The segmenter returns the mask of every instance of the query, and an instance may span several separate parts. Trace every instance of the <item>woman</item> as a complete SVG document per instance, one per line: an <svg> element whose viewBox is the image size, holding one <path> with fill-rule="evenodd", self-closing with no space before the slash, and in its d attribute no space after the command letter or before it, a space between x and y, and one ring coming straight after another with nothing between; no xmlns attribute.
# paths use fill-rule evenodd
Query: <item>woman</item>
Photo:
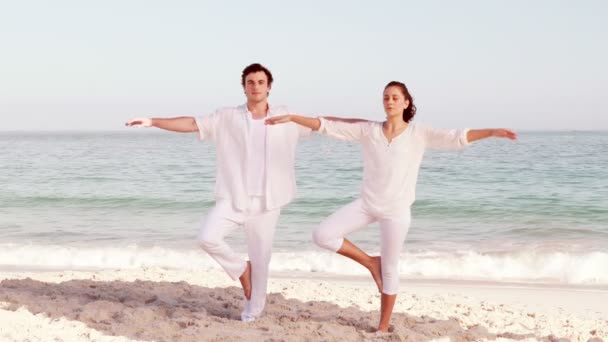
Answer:
<svg viewBox="0 0 608 342"><path fill-rule="evenodd" d="M516 133L506 129L454 130L436 129L412 122L416 112L412 97L404 83L392 81L384 88L383 99L386 121L380 122L354 119L316 118L293 115L276 116L267 120L267 124L275 124L293 122L338 139L358 141L362 144L364 167L363 183L361 197L341 208L323 221L313 234L313 241L320 246L350 258L367 268L374 279L381 294L381 314L378 331L387 332L399 285L398 269L399 257L410 223L410 208L415 199L415 188L419 169L424 152L427 148L445 150L459 150L475 141L491 137L516 139ZM381 257L372 257L343 237L374 222L379 222L381 233Z"/></svg>

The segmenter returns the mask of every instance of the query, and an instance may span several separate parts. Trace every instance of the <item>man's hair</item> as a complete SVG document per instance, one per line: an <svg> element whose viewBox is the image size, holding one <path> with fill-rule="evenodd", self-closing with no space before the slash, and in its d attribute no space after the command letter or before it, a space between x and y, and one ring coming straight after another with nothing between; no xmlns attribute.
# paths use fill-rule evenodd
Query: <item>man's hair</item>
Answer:
<svg viewBox="0 0 608 342"><path fill-rule="evenodd" d="M245 85L245 80L248 74L259 72L264 72L267 77L269 87L270 86L271 86L273 82L273 77L271 73L267 68L262 65L258 63L255 63L248 66L244 69L242 73L241 81L243 88Z"/></svg>

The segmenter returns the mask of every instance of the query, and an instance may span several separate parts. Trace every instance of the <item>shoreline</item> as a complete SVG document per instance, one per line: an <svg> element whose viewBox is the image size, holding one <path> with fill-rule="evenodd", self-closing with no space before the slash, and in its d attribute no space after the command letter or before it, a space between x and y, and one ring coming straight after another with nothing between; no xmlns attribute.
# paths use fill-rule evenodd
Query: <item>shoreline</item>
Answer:
<svg viewBox="0 0 608 342"><path fill-rule="evenodd" d="M466 287L494 287L518 289L545 289L590 292L608 292L608 284L571 284L546 281L504 281L461 279L429 278L415 277L400 277L400 286L414 285L418 286L425 285L452 285ZM58 267L42 267L36 266L26 267L20 266L0 265L0 281L3 274L46 273L69 272L108 272L135 271L143 269L152 269L163 270L169 272L195 272L220 271L219 267L214 267L210 270L183 269L151 266L145 266L138 268L118 268L76 267L72 268ZM346 275L323 272L293 271L274 271L270 270L270 278L289 280L292 279L302 279L319 280L337 282L361 282L363 283L371 281L368 275Z"/></svg>

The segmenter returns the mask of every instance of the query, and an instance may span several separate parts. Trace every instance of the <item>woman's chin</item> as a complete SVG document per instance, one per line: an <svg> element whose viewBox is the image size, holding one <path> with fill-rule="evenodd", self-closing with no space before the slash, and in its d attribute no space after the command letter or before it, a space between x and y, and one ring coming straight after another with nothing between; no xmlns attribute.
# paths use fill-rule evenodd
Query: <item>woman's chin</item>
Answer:
<svg viewBox="0 0 608 342"><path fill-rule="evenodd" d="M399 117L403 114L400 112L387 112L389 111L385 112L386 114L387 119L393 118L395 117Z"/></svg>

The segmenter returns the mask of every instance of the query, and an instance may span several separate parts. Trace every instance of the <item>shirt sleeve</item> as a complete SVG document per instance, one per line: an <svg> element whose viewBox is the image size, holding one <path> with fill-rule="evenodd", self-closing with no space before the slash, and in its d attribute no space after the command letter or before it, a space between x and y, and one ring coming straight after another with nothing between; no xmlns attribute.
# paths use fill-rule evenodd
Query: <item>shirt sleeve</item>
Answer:
<svg viewBox="0 0 608 342"><path fill-rule="evenodd" d="M312 129L300 125L296 125L298 126L299 137L303 138L307 138L311 136L312 134Z"/></svg>
<svg viewBox="0 0 608 342"><path fill-rule="evenodd" d="M214 112L214 113L202 116L195 117L195 121L198 128L199 135L199 139L202 140L208 139L209 140L214 140L216 135L217 122L219 117L218 111Z"/></svg>
<svg viewBox="0 0 608 342"><path fill-rule="evenodd" d="M356 141L361 139L364 135L365 129L369 123L368 121L348 122L328 119L321 117L319 117L320 122L319 133L335 138L342 140L352 141Z"/></svg>
<svg viewBox="0 0 608 342"><path fill-rule="evenodd" d="M424 126L419 126L421 130L422 136L425 142L426 147L437 150L461 150L467 147L470 143L467 138L468 129L441 129Z"/></svg>

